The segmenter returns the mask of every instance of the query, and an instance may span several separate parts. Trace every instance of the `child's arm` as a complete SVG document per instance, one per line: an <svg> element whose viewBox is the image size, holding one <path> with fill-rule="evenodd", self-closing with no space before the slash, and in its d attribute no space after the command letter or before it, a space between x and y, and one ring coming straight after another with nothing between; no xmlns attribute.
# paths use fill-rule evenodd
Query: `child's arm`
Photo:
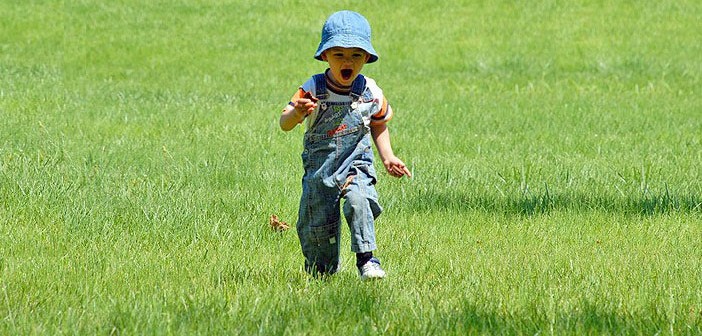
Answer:
<svg viewBox="0 0 702 336"><path fill-rule="evenodd" d="M316 99L301 89L293 98L290 104L284 108L280 118L280 126L282 130L287 131L291 130L298 124L302 122L306 116L313 112L317 106Z"/></svg>
<svg viewBox="0 0 702 336"><path fill-rule="evenodd" d="M411 173L403 162L398 158L394 154L391 146L389 130L385 123L380 123L376 124L371 124L371 133L377 149L384 166L389 174L396 177L401 177L405 175L411 178L412 177Z"/></svg>

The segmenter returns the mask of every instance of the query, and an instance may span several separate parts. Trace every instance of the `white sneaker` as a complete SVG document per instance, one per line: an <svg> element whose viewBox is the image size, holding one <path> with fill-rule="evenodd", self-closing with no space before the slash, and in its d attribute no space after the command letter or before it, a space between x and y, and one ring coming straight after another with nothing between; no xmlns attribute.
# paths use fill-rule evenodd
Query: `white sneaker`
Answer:
<svg viewBox="0 0 702 336"><path fill-rule="evenodd" d="M386 277L386 272L380 267L380 262L377 258L373 257L367 262L359 268L359 275L363 281L370 279L380 279Z"/></svg>

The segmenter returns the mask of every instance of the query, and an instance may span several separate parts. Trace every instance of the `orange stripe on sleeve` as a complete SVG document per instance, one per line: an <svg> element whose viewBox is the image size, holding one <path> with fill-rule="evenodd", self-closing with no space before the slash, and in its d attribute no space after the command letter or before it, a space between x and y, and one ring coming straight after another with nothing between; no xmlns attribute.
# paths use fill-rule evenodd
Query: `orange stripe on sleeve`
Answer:
<svg viewBox="0 0 702 336"><path fill-rule="evenodd" d="M371 123L374 124L380 124L385 123L391 119L393 115L392 109L388 103L387 98L386 100L383 96L383 102L381 108L378 112L371 116Z"/></svg>
<svg viewBox="0 0 702 336"><path fill-rule="evenodd" d="M297 92L291 97L290 102L294 102L293 103L302 97L305 93L305 91L301 88L299 88Z"/></svg>
<svg viewBox="0 0 702 336"><path fill-rule="evenodd" d="M378 112L372 115L372 118L377 120L384 119L386 115L387 111L388 104L387 99L383 98L382 106Z"/></svg>
<svg viewBox="0 0 702 336"><path fill-rule="evenodd" d="M283 108L283 111L285 111L294 107L294 102L295 102L303 96L305 92L302 88L299 88L297 92L290 98L290 100L286 106L286 107Z"/></svg>

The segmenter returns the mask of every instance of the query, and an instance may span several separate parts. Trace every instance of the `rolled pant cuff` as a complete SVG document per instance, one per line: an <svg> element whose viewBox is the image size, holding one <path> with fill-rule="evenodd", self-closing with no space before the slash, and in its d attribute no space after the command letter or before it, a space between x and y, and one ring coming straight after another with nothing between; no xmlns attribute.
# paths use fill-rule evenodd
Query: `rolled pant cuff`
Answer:
<svg viewBox="0 0 702 336"><path fill-rule="evenodd" d="M351 251L355 253L361 253L370 252L376 250L377 248L376 244L364 244L360 245L352 245L351 247Z"/></svg>

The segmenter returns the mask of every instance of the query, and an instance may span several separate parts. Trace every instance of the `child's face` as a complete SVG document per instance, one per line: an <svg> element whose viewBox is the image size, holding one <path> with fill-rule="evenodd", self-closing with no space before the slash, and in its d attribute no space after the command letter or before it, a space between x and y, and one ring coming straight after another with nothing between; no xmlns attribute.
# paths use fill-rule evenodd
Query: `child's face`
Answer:
<svg viewBox="0 0 702 336"><path fill-rule="evenodd" d="M322 59L328 62L333 79L339 84L346 86L350 86L354 80L361 71L364 64L369 60L370 56L367 52L359 48L351 48L333 47L323 52Z"/></svg>

